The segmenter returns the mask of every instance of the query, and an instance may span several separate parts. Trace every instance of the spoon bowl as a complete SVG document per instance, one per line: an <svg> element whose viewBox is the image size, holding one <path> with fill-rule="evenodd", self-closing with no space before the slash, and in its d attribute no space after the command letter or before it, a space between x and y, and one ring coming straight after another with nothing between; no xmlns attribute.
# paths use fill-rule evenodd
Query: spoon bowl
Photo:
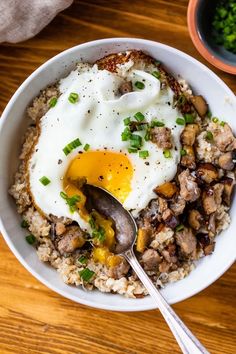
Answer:
<svg viewBox="0 0 236 354"><path fill-rule="evenodd" d="M174 311L165 300L141 266L136 257L133 248L137 234L137 226L135 221L130 212L124 208L120 202L109 192L102 188L87 184L83 185L83 191L87 197L87 202L86 207L88 211L95 210L108 218L112 219L115 231L116 239L116 245L113 252L122 256L127 260L145 287L156 302L160 311L165 319L177 341L181 349L184 354L208 354L208 352L180 319Z"/></svg>

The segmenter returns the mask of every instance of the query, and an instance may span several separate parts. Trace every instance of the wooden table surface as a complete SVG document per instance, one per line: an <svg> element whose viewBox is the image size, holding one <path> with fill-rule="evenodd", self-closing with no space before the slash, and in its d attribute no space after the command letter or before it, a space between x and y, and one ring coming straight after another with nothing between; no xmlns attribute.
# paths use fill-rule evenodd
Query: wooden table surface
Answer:
<svg viewBox="0 0 236 354"><path fill-rule="evenodd" d="M178 347L163 319L157 310L137 313L120 313L100 311L77 304L58 295L45 287L22 267L0 236L0 353L15 353L19 354L38 353L52 354L79 353L161 353L179 353ZM0 46L0 113L16 89L37 67L56 54L77 44L96 39L108 37L139 37L163 42L186 52L206 64L194 47L189 36L186 23L187 0L136 0L132 1L112 0L82 0L74 2L72 6L58 16L39 34L34 38L19 44L11 45L5 44ZM235 323L235 303L236 267L234 266L212 285L194 297L173 306L176 311L212 354L236 353ZM236 92L236 84L235 77L223 73L207 64L214 71Z"/></svg>

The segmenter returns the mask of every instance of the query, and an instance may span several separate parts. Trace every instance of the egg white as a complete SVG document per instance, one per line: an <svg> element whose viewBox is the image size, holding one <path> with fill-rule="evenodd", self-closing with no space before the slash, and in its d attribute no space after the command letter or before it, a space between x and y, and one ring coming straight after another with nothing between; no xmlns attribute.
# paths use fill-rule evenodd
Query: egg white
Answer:
<svg viewBox="0 0 236 354"><path fill-rule="evenodd" d="M91 67L82 63L65 78L61 80L59 84L60 96L55 107L51 108L42 118L40 122L40 135L29 162L29 176L30 190L36 205L47 215L52 214L59 217L68 217L78 222L83 229L89 229L87 223L81 218L77 212L71 213L60 193L63 189L62 180L70 163L86 143L90 145L90 150L102 150L122 152L127 153L133 167L133 177L131 185L131 191L124 203L124 207L132 210L133 215L137 216L138 212L147 206L150 200L155 197L153 190L156 186L172 179L176 173L177 167L180 157L180 144L179 139L182 127L176 124L176 119L179 115L177 109L172 107L173 99L172 89L160 90L160 81L151 74L141 70L128 69L127 78L133 82L142 81L146 84L143 90L136 90L119 97L117 93L123 79L117 75L104 70L98 70L96 65ZM124 129L123 119L133 115L138 111L142 112L148 122L154 119L165 121L165 126L171 129L175 147L172 151L172 158L165 158L162 150L150 141L145 141L142 150L149 150L149 157L144 160L137 154L128 154L129 142L121 141L121 134ZM77 138L81 140L82 146L75 149L69 155L65 156L63 149L67 144ZM71 92L79 93L79 101L73 105L67 100ZM52 182L46 186L38 181L42 176L47 176Z"/></svg>

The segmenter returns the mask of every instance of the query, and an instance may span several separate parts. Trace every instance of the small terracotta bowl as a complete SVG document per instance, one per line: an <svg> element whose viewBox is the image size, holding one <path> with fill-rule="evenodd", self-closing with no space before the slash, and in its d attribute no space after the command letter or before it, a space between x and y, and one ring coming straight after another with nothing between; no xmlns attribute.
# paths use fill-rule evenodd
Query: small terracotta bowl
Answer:
<svg viewBox="0 0 236 354"><path fill-rule="evenodd" d="M210 63L216 67L228 73L236 75L236 54L231 53L221 46L216 44L212 36L212 29L211 25L217 1L207 0L190 0L189 3L187 16L188 26L189 32L194 45L201 55Z"/></svg>

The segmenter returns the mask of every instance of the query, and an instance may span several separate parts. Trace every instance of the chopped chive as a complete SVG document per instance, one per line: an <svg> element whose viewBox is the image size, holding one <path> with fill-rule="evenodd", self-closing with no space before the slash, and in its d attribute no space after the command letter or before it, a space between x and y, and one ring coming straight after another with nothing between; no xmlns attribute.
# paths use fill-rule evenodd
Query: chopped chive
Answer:
<svg viewBox="0 0 236 354"><path fill-rule="evenodd" d="M145 159L149 156L149 152L146 150L142 150L144 151L139 151L139 157Z"/></svg>
<svg viewBox="0 0 236 354"><path fill-rule="evenodd" d="M73 151L71 150L73 150L81 145L82 145L82 144L79 139L78 137L77 139L76 139L72 141L63 148L63 151L66 156L70 153Z"/></svg>
<svg viewBox="0 0 236 354"><path fill-rule="evenodd" d="M207 130L205 137L206 140L212 141L213 140L213 136L212 132L208 131Z"/></svg>
<svg viewBox="0 0 236 354"><path fill-rule="evenodd" d="M56 97L52 97L50 101L49 100L49 105L51 108L55 106L57 103L57 98Z"/></svg>
<svg viewBox="0 0 236 354"><path fill-rule="evenodd" d="M126 126L130 124L131 120L131 119L132 118L128 117L123 120L124 124L125 126L126 124Z"/></svg>
<svg viewBox="0 0 236 354"><path fill-rule="evenodd" d="M150 139L150 129L147 129L145 134L144 139L145 141L149 141Z"/></svg>
<svg viewBox="0 0 236 354"><path fill-rule="evenodd" d="M28 228L29 226L28 222L27 221L23 219L21 223L21 227L24 228Z"/></svg>
<svg viewBox="0 0 236 354"><path fill-rule="evenodd" d="M66 200L66 203L69 207L71 213L74 213L76 209L76 202L77 204L80 200L81 199L80 196L76 195L75 195L71 197L70 197L65 193L62 191L61 190L60 195L61 197Z"/></svg>
<svg viewBox="0 0 236 354"><path fill-rule="evenodd" d="M137 148L128 148L128 152L131 153L137 153L138 149L137 151Z"/></svg>
<svg viewBox="0 0 236 354"><path fill-rule="evenodd" d="M221 121L220 124L223 128L225 124L225 122L223 121Z"/></svg>
<svg viewBox="0 0 236 354"><path fill-rule="evenodd" d="M73 104L77 102L78 102L79 98L79 95L76 93L72 92L72 94L71 92L68 98L69 102L71 102Z"/></svg>
<svg viewBox="0 0 236 354"><path fill-rule="evenodd" d="M220 120L216 117L213 117L212 120L215 124L216 123Z"/></svg>
<svg viewBox="0 0 236 354"><path fill-rule="evenodd" d="M193 123L194 122L194 118L192 114L188 114L188 113L184 115L185 121L187 123Z"/></svg>
<svg viewBox="0 0 236 354"><path fill-rule="evenodd" d="M130 139L131 135L131 133L129 127L126 127L122 133L121 136L122 141L126 141Z"/></svg>
<svg viewBox="0 0 236 354"><path fill-rule="evenodd" d="M45 186L46 186L52 182L45 176L42 177L38 180Z"/></svg>
<svg viewBox="0 0 236 354"><path fill-rule="evenodd" d="M94 216L90 216L89 221L89 223L92 229L95 229L96 227L95 221L93 217Z"/></svg>
<svg viewBox="0 0 236 354"><path fill-rule="evenodd" d="M164 157L167 158L171 158L172 156L171 151L167 149L166 148L163 152Z"/></svg>
<svg viewBox="0 0 236 354"><path fill-rule="evenodd" d="M87 282L94 276L95 272L89 269L90 268L87 268L83 269L83 270L79 272L80 276L83 280Z"/></svg>
<svg viewBox="0 0 236 354"><path fill-rule="evenodd" d="M86 258L83 254L78 260L79 263L84 264L88 261L87 256Z"/></svg>
<svg viewBox="0 0 236 354"><path fill-rule="evenodd" d="M103 227L98 227L98 229L95 229L92 233L92 237L97 239L100 243L103 243L105 240L106 239L105 230Z"/></svg>
<svg viewBox="0 0 236 354"><path fill-rule="evenodd" d="M29 234L29 235L25 237L25 238L28 244L29 243L31 245L35 243L36 239L34 235L33 234Z"/></svg>
<svg viewBox="0 0 236 354"><path fill-rule="evenodd" d="M184 229L184 225L182 224L180 224L176 226L175 231L178 231L176 232L180 231Z"/></svg>
<svg viewBox="0 0 236 354"><path fill-rule="evenodd" d="M177 118L176 121L177 124L180 125L185 125L185 119L181 118Z"/></svg>
<svg viewBox="0 0 236 354"><path fill-rule="evenodd" d="M137 112L136 114L135 112L134 118L138 121L140 122L144 120L145 118L145 117L141 112Z"/></svg>
<svg viewBox="0 0 236 354"><path fill-rule="evenodd" d="M165 123L157 120L153 120L150 125L152 127L161 127L165 126Z"/></svg>
<svg viewBox="0 0 236 354"><path fill-rule="evenodd" d="M130 146L133 148L140 148L142 145L142 137L140 135L132 134L130 138Z"/></svg>
<svg viewBox="0 0 236 354"><path fill-rule="evenodd" d="M138 81L136 82L135 83L135 87L137 87L139 89L144 89L145 85L143 82Z"/></svg>
<svg viewBox="0 0 236 354"><path fill-rule="evenodd" d="M207 117L210 118L212 117L212 115L211 111L208 111L207 113Z"/></svg>
<svg viewBox="0 0 236 354"><path fill-rule="evenodd" d="M85 150L83 151L88 151L90 147L90 145L86 143L87 144L85 144L83 149Z"/></svg>
<svg viewBox="0 0 236 354"><path fill-rule="evenodd" d="M183 156L184 156L188 153L187 152L185 149L181 149L180 151L180 155Z"/></svg>
<svg viewBox="0 0 236 354"><path fill-rule="evenodd" d="M153 72L152 73L152 74L155 78L160 79L160 75L161 77L160 72L156 71L155 71Z"/></svg>

